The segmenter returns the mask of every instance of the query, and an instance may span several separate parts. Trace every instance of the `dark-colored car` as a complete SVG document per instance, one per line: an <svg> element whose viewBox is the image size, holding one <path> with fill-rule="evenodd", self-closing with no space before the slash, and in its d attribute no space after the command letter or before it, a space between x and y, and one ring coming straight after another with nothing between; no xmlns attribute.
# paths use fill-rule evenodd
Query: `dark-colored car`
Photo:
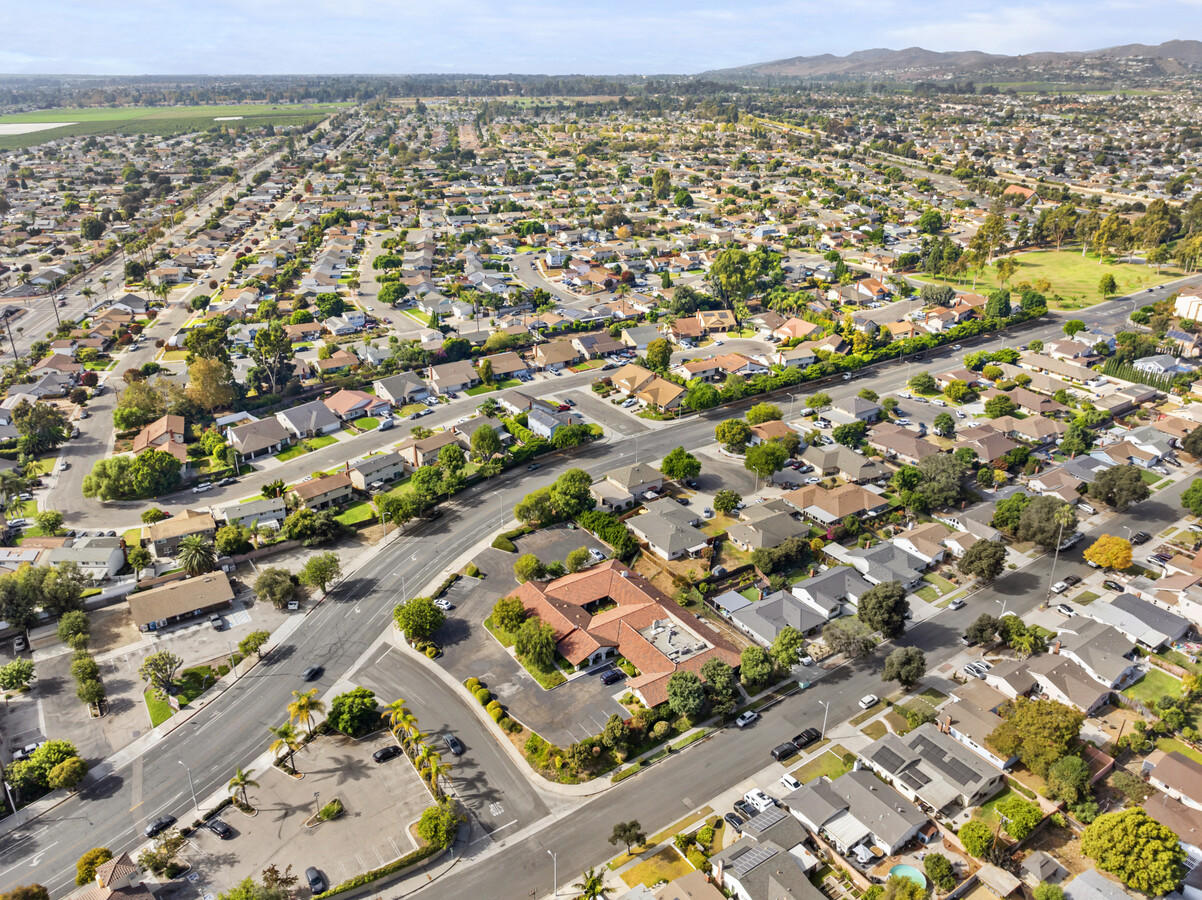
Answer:
<svg viewBox="0 0 1202 900"><path fill-rule="evenodd" d="M798 751L797 746L791 742L785 742L773 748L771 752L771 756L774 760L779 761L795 755Z"/></svg>
<svg viewBox="0 0 1202 900"><path fill-rule="evenodd" d="M302 680L306 682L314 681L321 677L324 672L324 668L318 665L314 665L305 669L302 674Z"/></svg>
<svg viewBox="0 0 1202 900"><path fill-rule="evenodd" d="M1078 576L1070 574L1064 577L1063 581L1071 587L1081 582L1081 578Z"/></svg>
<svg viewBox="0 0 1202 900"><path fill-rule="evenodd" d="M819 740L821 736L819 731L814 728L807 728L793 738L794 745L799 749L804 749Z"/></svg>
<svg viewBox="0 0 1202 900"><path fill-rule="evenodd" d="M325 892L327 885L325 878L316 867L308 867L305 872L305 877L308 883L311 893L315 895Z"/></svg>
<svg viewBox="0 0 1202 900"><path fill-rule="evenodd" d="M746 820L752 818L757 814L755 809L744 799L739 799L733 804L735 812L739 814Z"/></svg>
<svg viewBox="0 0 1202 900"><path fill-rule="evenodd" d="M383 747L374 752L372 757L375 762L380 763L384 762L401 755L402 750L398 745L392 744Z"/></svg>
<svg viewBox="0 0 1202 900"><path fill-rule="evenodd" d="M153 821L147 825L143 832L145 837L153 838L176 823L176 817L169 815L164 815Z"/></svg>
<svg viewBox="0 0 1202 900"><path fill-rule="evenodd" d="M624 679L624 672L616 668L608 670L601 675L601 682L605 685L612 685Z"/></svg>
<svg viewBox="0 0 1202 900"><path fill-rule="evenodd" d="M684 497L677 497L677 503L683 506L691 505L689 499Z"/></svg>
<svg viewBox="0 0 1202 900"><path fill-rule="evenodd" d="M448 732L443 735L443 741L449 751L456 756L462 755L464 748L463 744L452 734Z"/></svg>
<svg viewBox="0 0 1202 900"><path fill-rule="evenodd" d="M234 831L229 825L219 818L212 818L206 824L207 828L223 840L228 840L234 836Z"/></svg>
<svg viewBox="0 0 1202 900"><path fill-rule="evenodd" d="M1103 582L1103 587L1109 590L1121 592L1123 589L1122 585L1112 580L1107 580Z"/></svg>
<svg viewBox="0 0 1202 900"><path fill-rule="evenodd" d="M231 485L237 483L237 479L233 476L229 476L219 481L219 486L226 486Z"/></svg>
<svg viewBox="0 0 1202 900"><path fill-rule="evenodd" d="M541 468L541 464L537 463L532 463L528 466L528 470L531 471L537 470Z"/></svg>
<svg viewBox="0 0 1202 900"><path fill-rule="evenodd" d="M1132 535L1131 543L1135 545L1141 545L1151 540L1151 534L1141 531Z"/></svg>
<svg viewBox="0 0 1202 900"><path fill-rule="evenodd" d="M724 815L724 819L729 826L734 830L736 834L742 834L742 827L745 821L741 816L733 812L730 812Z"/></svg>

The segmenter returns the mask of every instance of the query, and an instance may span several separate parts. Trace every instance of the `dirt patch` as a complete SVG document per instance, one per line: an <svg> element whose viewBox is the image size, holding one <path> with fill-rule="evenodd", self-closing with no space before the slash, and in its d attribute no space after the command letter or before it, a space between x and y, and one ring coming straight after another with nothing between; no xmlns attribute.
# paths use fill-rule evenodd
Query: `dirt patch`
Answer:
<svg viewBox="0 0 1202 900"><path fill-rule="evenodd" d="M1082 855L1079 841L1072 831L1049 823L1032 837L1026 847L1030 851L1042 850L1060 862L1070 872L1070 878L1095 867L1093 862Z"/></svg>
<svg viewBox="0 0 1202 900"><path fill-rule="evenodd" d="M126 603L116 606L96 611L91 616L91 632L90 649L93 654L108 652L141 640L141 635Z"/></svg>

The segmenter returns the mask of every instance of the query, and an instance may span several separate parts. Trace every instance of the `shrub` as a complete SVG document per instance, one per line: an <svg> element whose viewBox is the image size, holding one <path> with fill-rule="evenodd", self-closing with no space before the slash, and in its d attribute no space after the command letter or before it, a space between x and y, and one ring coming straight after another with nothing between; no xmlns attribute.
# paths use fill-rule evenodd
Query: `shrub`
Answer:
<svg viewBox="0 0 1202 900"><path fill-rule="evenodd" d="M319 818L323 821L329 821L343 814L344 810L343 803L336 798L323 806L319 813Z"/></svg>
<svg viewBox="0 0 1202 900"><path fill-rule="evenodd" d="M473 563L469 563L464 570L464 574L469 577L480 578L481 574L477 566Z"/></svg>
<svg viewBox="0 0 1202 900"><path fill-rule="evenodd" d="M696 869L700 871L708 871L709 865L709 860L701 850L695 847L690 847L686 855L689 863Z"/></svg>
<svg viewBox="0 0 1202 900"><path fill-rule="evenodd" d="M500 703L495 698L487 704L486 709L491 713L493 710L501 707Z"/></svg>
<svg viewBox="0 0 1202 900"><path fill-rule="evenodd" d="M994 841L993 833L986 824L978 820L971 820L962 825L957 835L967 851L974 857L981 858L990 850Z"/></svg>
<svg viewBox="0 0 1202 900"><path fill-rule="evenodd" d="M418 848L407 855L383 866L358 875L333 887L313 900L328 898L349 891L408 868L429 858L440 852L443 848L431 844L426 846Z"/></svg>
<svg viewBox="0 0 1202 900"><path fill-rule="evenodd" d="M495 549L500 550L504 552L515 553L517 549L515 544L510 540L502 535L495 538L491 545Z"/></svg>
<svg viewBox="0 0 1202 900"><path fill-rule="evenodd" d="M486 688L482 687L474 691L474 695L478 702L483 706L487 706L492 699L491 692Z"/></svg>
<svg viewBox="0 0 1202 900"><path fill-rule="evenodd" d="M654 739L658 741L664 740L668 735L671 730L671 726L669 722L665 721L660 721L655 723L651 730L651 734Z"/></svg>
<svg viewBox="0 0 1202 900"><path fill-rule="evenodd" d="M505 712L501 707L497 706L497 707L489 709L489 712L494 721L499 723L505 716Z"/></svg>
<svg viewBox="0 0 1202 900"><path fill-rule="evenodd" d="M714 838L714 829L711 825L706 825L698 831L696 839L698 843L707 848L711 846Z"/></svg>
<svg viewBox="0 0 1202 900"><path fill-rule="evenodd" d="M464 682L464 686L471 692L474 694L477 689L481 686L479 679L474 677L470 677Z"/></svg>
<svg viewBox="0 0 1202 900"><path fill-rule="evenodd" d="M424 650L425 654L429 659L433 659L437 658L439 652L436 646L430 645Z"/></svg>

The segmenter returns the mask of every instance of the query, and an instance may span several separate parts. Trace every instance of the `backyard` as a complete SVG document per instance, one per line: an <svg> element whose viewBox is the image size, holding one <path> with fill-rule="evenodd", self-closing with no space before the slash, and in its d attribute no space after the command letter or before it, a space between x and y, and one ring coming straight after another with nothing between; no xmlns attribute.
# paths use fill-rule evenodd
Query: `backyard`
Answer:
<svg viewBox="0 0 1202 900"><path fill-rule="evenodd" d="M1126 695L1147 705L1154 705L1163 697L1167 696L1175 698L1181 695L1181 681L1158 668L1151 667L1142 678L1122 692Z"/></svg>

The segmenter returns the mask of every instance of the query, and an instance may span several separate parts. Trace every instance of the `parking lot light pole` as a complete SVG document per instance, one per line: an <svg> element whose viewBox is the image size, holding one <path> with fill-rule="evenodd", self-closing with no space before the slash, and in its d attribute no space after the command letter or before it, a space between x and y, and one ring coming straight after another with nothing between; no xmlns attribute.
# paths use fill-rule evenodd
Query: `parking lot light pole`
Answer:
<svg viewBox="0 0 1202 900"><path fill-rule="evenodd" d="M820 740L825 738L825 730L827 723L827 718L829 714L829 702L820 700L818 701L825 709L822 729L820 737Z"/></svg>
<svg viewBox="0 0 1202 900"><path fill-rule="evenodd" d="M194 786L189 767L181 760L177 760L178 763L185 768L187 775L194 806L198 815L200 812Z"/></svg>
<svg viewBox="0 0 1202 900"><path fill-rule="evenodd" d="M558 897L557 858L555 853L549 849L546 851L550 855L553 861L553 873L554 885L553 896Z"/></svg>

